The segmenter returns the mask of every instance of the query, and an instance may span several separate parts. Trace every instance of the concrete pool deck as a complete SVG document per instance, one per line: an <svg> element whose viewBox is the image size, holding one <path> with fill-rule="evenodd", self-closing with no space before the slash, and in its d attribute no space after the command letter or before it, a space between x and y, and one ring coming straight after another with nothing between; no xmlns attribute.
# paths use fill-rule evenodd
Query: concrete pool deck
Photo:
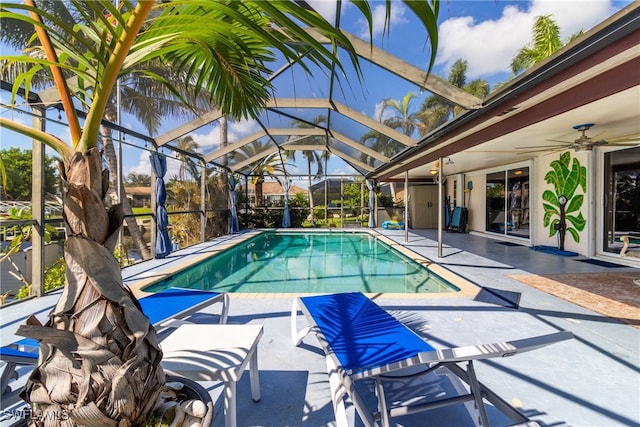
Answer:
<svg viewBox="0 0 640 427"><path fill-rule="evenodd" d="M495 240L467 234L444 234L443 258L437 258L436 232L432 230L412 230L406 243L403 230L376 230L396 244L427 258L476 285L520 293L519 309L476 301L471 297L433 296L372 296L379 305L410 320L434 347L466 345L515 339L562 330L574 332L575 339L509 358L476 363L479 379L508 402L518 407L543 426L640 426L640 330L528 286L510 277L525 274L638 272L638 268L601 266L534 251L525 246L506 246ZM333 413L324 358L315 338L307 337L301 347L293 348L290 337L290 311L293 295L232 294L230 303L229 324L263 324L264 334L258 348L262 400L256 403L252 401L248 373L238 383L237 409L239 426L333 426ZM226 236L171 255L166 259L152 261L124 269L123 276L127 282L149 278L186 261L223 248L242 236ZM57 299L55 294L0 309L2 345L15 341L14 331L32 312L43 320ZM470 426L475 424L463 408L453 407L398 420L397 426ZM204 383L210 390L216 404L216 426L223 426L221 387L219 383ZM211 315L196 315L196 321L211 322ZM503 420L497 417L492 419L499 425ZM349 408L350 417L354 417L353 408ZM353 421L354 427L362 424L357 420Z"/></svg>

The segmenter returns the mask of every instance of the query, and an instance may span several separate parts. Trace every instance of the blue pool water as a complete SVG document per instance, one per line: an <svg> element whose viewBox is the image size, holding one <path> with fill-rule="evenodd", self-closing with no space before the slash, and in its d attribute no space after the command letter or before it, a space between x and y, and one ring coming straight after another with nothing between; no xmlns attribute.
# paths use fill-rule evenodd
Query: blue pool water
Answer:
<svg viewBox="0 0 640 427"><path fill-rule="evenodd" d="M350 291L359 291L367 293L413 293L458 292L458 288L444 280L423 266L367 233L324 232L320 233L266 232L237 245L183 271L166 278L144 289L149 292L154 292L170 287L178 287L241 293L330 293Z"/></svg>

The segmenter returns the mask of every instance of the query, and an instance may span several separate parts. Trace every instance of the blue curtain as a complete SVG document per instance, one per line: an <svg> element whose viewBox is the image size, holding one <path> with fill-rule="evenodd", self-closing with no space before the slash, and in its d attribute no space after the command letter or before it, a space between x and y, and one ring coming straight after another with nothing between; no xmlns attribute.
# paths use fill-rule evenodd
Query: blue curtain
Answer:
<svg viewBox="0 0 640 427"><path fill-rule="evenodd" d="M237 233L239 230L239 226L237 210L236 203L237 205L237 193L236 189L237 183L236 178L232 175L231 175L228 182L229 188L230 209L229 226L228 230L229 234Z"/></svg>
<svg viewBox="0 0 640 427"><path fill-rule="evenodd" d="M375 205L375 180L366 180L367 187L369 191L369 201L368 199L369 216L368 227L372 228L376 228L375 216L376 218Z"/></svg>
<svg viewBox="0 0 640 427"><path fill-rule="evenodd" d="M287 228L291 227L291 221L289 207L289 190L291 186L291 183L289 179L285 179L284 188L284 208L282 226L283 228Z"/></svg>
<svg viewBox="0 0 640 427"><path fill-rule="evenodd" d="M152 153L150 157L151 164L156 177L155 189L156 197L156 235L155 258L165 258L171 251L171 243L168 231L168 214L165 206L166 198L166 189L164 179L167 169L166 156L159 153Z"/></svg>

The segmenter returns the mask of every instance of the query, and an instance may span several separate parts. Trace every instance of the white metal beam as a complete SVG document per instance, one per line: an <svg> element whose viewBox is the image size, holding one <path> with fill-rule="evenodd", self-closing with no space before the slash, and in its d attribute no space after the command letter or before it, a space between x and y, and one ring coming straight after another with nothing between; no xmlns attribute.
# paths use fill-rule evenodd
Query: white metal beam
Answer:
<svg viewBox="0 0 640 427"><path fill-rule="evenodd" d="M347 32L342 31L352 44L355 49L357 55L404 79L445 98L468 110L478 109L482 107L482 100L438 77L432 74L428 74L424 71L381 49ZM321 43L327 43L330 41L315 28L306 28L305 30Z"/></svg>
<svg viewBox="0 0 640 427"><path fill-rule="evenodd" d="M346 136L334 131L331 132L333 138L361 152L382 162L388 162L390 159L382 154L358 142L351 139Z"/></svg>
<svg viewBox="0 0 640 427"><path fill-rule="evenodd" d="M278 151L280 147L275 146L268 148L261 152L236 164L230 166L231 172L235 172L252 163L256 161L264 158Z"/></svg>
<svg viewBox="0 0 640 427"><path fill-rule="evenodd" d="M337 149L332 147L330 151L338 157L350 163L370 172L375 168L359 160L352 157Z"/></svg>
<svg viewBox="0 0 640 427"><path fill-rule="evenodd" d="M414 146L418 143L412 138L387 126L382 123L356 111L345 105L334 101L334 110L369 128L374 130L399 142L406 146Z"/></svg>
<svg viewBox="0 0 640 427"><path fill-rule="evenodd" d="M328 147L325 145L302 144L287 144L282 146L282 149L286 151L328 151Z"/></svg>
<svg viewBox="0 0 640 427"><path fill-rule="evenodd" d="M261 130L244 138L234 143L230 143L225 147L223 147L211 153L203 159L207 162L209 162L224 155L234 151L249 143L262 137L268 134L263 130Z"/></svg>

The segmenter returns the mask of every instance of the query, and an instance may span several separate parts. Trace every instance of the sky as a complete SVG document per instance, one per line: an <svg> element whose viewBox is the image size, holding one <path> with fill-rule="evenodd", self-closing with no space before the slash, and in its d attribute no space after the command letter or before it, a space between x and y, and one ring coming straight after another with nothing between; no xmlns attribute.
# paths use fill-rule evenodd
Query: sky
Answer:
<svg viewBox="0 0 640 427"><path fill-rule="evenodd" d="M631 2L604 0L583 1L577 0L556 0L512 1L494 0L464 1L450 0L441 2L439 21L439 45L433 73L446 78L451 65L459 58L468 61L467 81L482 77L493 86L509 77L511 60L517 52L531 41L531 31L536 17L550 14L559 26L563 40L581 29L588 30L604 20ZM388 33L383 35L384 5L382 1L373 1L374 20L374 43L413 65L426 69L428 62L428 47L425 33L417 24L404 4L395 0ZM377 120L380 114L380 105L384 98L400 99L416 87L397 78L387 78L375 67L362 66L366 78L362 86L355 83L345 86L344 102L349 102L349 106ZM303 97L326 96L318 73L313 73L316 83L305 77L293 76L286 73L277 79L278 91L277 96L289 97L291 92ZM365 23L353 5L344 3L340 24L345 30L364 39L370 39ZM140 150L128 151L125 145L123 168L125 176L130 172L150 174L148 152ZM190 134L205 153L213 151L219 143L219 128L215 123L203 127ZM253 121L230 122L229 141L235 141L259 130L258 124ZM16 146L30 149L31 143L20 136L2 129L0 133L0 147ZM335 16L335 2L331 0L307 0L310 4L332 23ZM354 172L346 163L334 156L330 160L326 173L333 175L350 175ZM0 115L30 124L30 117L1 107ZM47 129L64 139L69 133L64 129L50 122ZM123 116L122 126L140 131L140 127L132 117ZM168 177L177 176L179 164L170 159ZM306 165L299 161L294 168L294 173L306 174ZM178 122L168 120L159 133L172 129ZM4 92L0 95L3 104L8 103L10 94ZM297 89L287 88L292 80L296 81ZM306 177L295 184L306 187ZM49 114L56 120L57 111ZM420 100L415 102L416 107L420 105ZM128 142L135 142L128 136Z"/></svg>

